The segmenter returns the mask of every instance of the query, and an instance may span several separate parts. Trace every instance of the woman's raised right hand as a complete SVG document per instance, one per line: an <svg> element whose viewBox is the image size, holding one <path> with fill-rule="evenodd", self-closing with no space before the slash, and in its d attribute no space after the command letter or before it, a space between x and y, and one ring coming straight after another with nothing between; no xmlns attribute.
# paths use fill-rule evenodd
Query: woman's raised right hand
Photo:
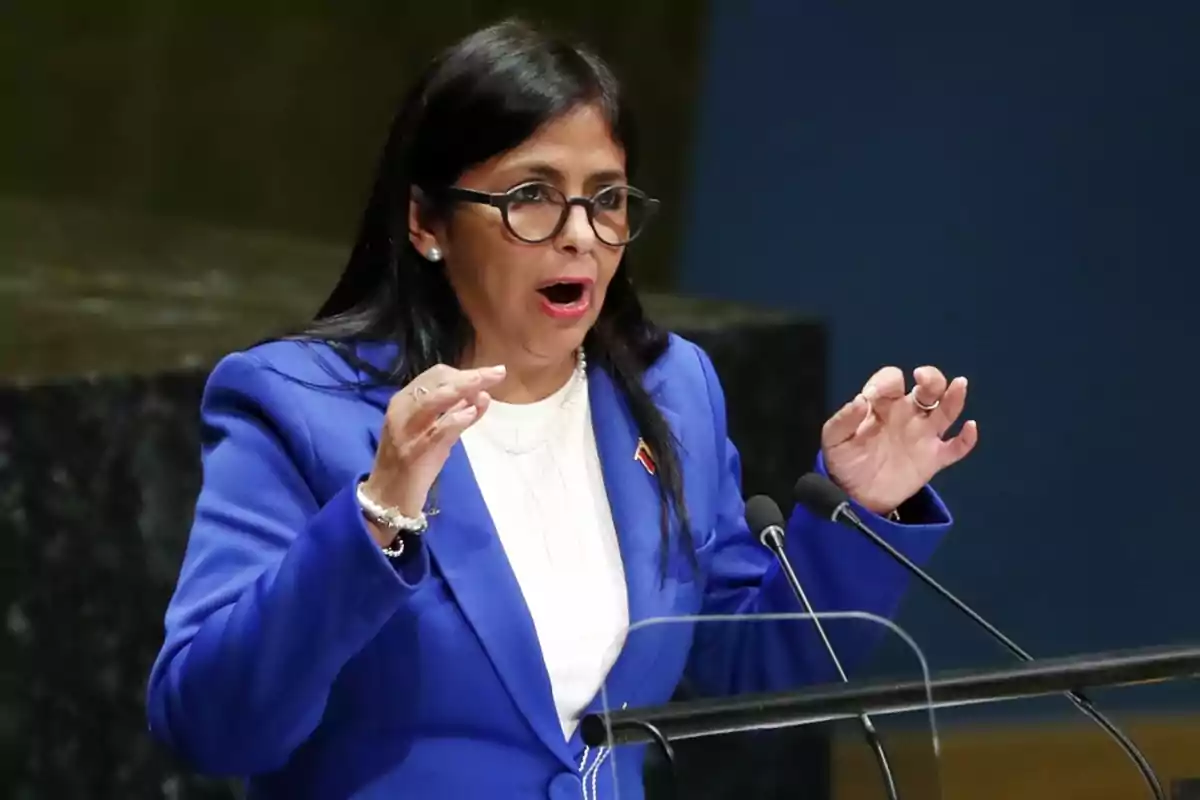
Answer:
<svg viewBox="0 0 1200 800"><path fill-rule="evenodd" d="M387 408L374 464L364 487L367 496L381 505L398 509L404 516L415 517L423 510L428 494L459 436L486 411L490 398L487 390L501 382L507 374L503 366L466 370L460 370L444 365L435 365L421 374L392 397ZM373 534L382 547L391 543L392 534L371 524Z"/></svg>

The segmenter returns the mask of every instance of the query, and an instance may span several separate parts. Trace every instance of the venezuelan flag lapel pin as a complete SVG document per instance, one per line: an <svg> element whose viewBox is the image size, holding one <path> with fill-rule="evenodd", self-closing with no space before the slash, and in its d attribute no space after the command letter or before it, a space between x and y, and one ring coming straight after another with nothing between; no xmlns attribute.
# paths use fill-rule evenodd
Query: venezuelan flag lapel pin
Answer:
<svg viewBox="0 0 1200 800"><path fill-rule="evenodd" d="M648 473L652 476L656 474L656 465L653 454L649 447L643 439L639 438L634 456L634 460L639 462Z"/></svg>

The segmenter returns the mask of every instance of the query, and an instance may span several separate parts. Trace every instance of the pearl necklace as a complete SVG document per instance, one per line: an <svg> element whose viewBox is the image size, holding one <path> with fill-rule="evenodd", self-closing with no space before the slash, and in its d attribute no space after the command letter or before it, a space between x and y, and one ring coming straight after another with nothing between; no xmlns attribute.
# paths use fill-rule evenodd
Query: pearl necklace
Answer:
<svg viewBox="0 0 1200 800"><path fill-rule="evenodd" d="M528 441L521 441L520 421L513 427L511 441L504 441L505 437L497 436L485 416L478 427L479 433L508 455L522 455L530 453L542 447L560 433L567 416L564 412L579 399L580 390L586 383L587 377L586 373L587 365L585 353L582 347L577 350L575 368L567 383L555 393L561 392L562 396L553 412L550 422L541 426L541 435L534 436ZM512 407L520 407L514 404L503 404Z"/></svg>

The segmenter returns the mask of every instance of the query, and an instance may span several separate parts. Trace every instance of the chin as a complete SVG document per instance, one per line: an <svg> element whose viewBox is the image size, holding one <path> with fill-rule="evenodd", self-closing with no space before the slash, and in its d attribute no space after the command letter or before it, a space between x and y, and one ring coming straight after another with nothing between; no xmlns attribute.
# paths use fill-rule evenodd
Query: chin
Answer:
<svg viewBox="0 0 1200 800"><path fill-rule="evenodd" d="M578 329L566 329L560 328L548 331L544 330L532 332L526 338L525 352L532 361L544 365L551 365L568 358L582 346L588 328L580 325Z"/></svg>
<svg viewBox="0 0 1200 800"><path fill-rule="evenodd" d="M584 344L586 336L593 328L598 320L598 314L590 313L584 318L569 321L543 319L527 332L528 351L544 363L552 363L569 357Z"/></svg>

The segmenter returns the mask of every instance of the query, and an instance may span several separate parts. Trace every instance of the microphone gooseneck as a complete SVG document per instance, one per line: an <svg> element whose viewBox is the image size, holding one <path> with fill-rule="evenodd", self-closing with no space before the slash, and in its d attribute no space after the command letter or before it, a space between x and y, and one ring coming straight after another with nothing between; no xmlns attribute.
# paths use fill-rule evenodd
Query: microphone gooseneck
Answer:
<svg viewBox="0 0 1200 800"><path fill-rule="evenodd" d="M830 479L816 473L808 473L800 478L794 489L794 499L813 513L857 530L913 575L960 611L1017 657L1026 662L1035 661L1032 656L899 551L863 522L851 506L849 496ZM1133 742L1093 704L1089 698L1077 690L1071 690L1065 694L1077 708L1105 731L1135 764L1156 800L1166 800L1160 780L1145 757Z"/></svg>
<svg viewBox="0 0 1200 800"><path fill-rule="evenodd" d="M756 531L760 542L773 553L804 613L810 616L817 632L842 682L846 683L849 679L837 654L810 602L783 548L785 521L777 504L768 497L760 495L747 500L745 517L751 530ZM889 800L899 800L898 791L886 752L870 717L865 713L859 715L859 720L868 744L874 753Z"/></svg>

